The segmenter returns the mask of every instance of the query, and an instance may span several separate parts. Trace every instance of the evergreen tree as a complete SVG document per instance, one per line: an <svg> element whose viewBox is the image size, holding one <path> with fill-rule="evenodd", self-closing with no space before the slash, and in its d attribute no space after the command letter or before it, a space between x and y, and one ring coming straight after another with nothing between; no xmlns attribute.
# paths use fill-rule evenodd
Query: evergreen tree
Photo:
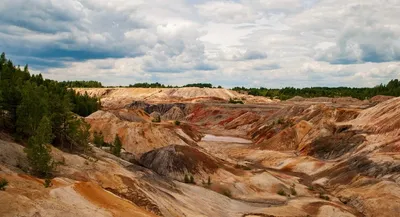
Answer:
<svg viewBox="0 0 400 217"><path fill-rule="evenodd" d="M53 163L52 158L50 154L51 150L47 145L52 139L52 132L50 120L46 117L43 117L35 133L35 135L30 138L28 142L28 146L25 150L29 162L33 173L34 174L40 177L48 177L51 175L53 168Z"/></svg>
<svg viewBox="0 0 400 217"><path fill-rule="evenodd" d="M117 134L114 140L112 151L112 153L116 156L120 156L122 147L122 143L118 135Z"/></svg>
<svg viewBox="0 0 400 217"><path fill-rule="evenodd" d="M89 151L90 149L89 143L90 135L89 128L90 130L90 125L83 120L82 118L78 117L75 115L70 114L68 118L66 129L66 133L65 137L70 145L70 150L81 150L85 152Z"/></svg>
<svg viewBox="0 0 400 217"><path fill-rule="evenodd" d="M44 86L38 87L35 83L27 82L22 90L22 99L20 104L17 108L17 131L23 135L28 137L33 136L39 124L42 117L46 115L48 111L48 98L46 90Z"/></svg>
<svg viewBox="0 0 400 217"><path fill-rule="evenodd" d="M104 146L104 137L102 133L94 132L93 137L93 142L97 147L101 147Z"/></svg>

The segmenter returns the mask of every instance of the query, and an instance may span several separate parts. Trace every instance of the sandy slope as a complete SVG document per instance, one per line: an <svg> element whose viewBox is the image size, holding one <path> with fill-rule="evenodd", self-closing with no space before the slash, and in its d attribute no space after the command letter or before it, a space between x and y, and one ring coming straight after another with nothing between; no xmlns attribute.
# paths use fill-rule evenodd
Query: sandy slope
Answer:
<svg viewBox="0 0 400 217"><path fill-rule="evenodd" d="M75 88L74 90L82 94L87 93L91 96L100 97L104 107L113 108L119 108L131 103L134 101L144 101L153 103L180 102L192 103L193 102L226 102L230 99L239 99L244 101L247 103L268 103L273 101L268 98L251 96L239 93L228 89L206 88L186 87L188 88Z"/></svg>

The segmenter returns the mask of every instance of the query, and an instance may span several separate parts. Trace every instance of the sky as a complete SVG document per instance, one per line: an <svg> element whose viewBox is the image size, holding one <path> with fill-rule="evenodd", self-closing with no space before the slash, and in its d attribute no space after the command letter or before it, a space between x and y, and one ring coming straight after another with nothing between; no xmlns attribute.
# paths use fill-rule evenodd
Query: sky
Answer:
<svg viewBox="0 0 400 217"><path fill-rule="evenodd" d="M188 0L2 0L0 6L0 52L4 52L16 64L24 65L28 63L31 73L42 73L45 78L60 80L99 80L105 85L126 85L141 82L157 82L174 85L203 82L230 87L236 86L277 88L282 87L338 86L369 87L400 77L400 0L234 0L228 1Z"/></svg>

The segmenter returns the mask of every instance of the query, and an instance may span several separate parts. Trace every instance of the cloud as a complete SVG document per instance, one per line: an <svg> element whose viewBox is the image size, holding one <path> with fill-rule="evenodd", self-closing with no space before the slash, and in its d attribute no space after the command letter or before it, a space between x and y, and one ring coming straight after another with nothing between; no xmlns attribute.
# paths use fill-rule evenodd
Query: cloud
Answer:
<svg viewBox="0 0 400 217"><path fill-rule="evenodd" d="M400 61L400 25L393 22L395 20L400 19L400 15L394 12L395 8L399 9L399 6L393 8L392 5L387 5L379 6L375 4L365 3L367 4L352 4L343 9L342 15L346 21L344 26L340 30L338 36L335 41L336 45L316 54L316 59L329 62L333 64L349 64L371 62L385 62ZM384 17L394 16L389 20Z"/></svg>
<svg viewBox="0 0 400 217"><path fill-rule="evenodd" d="M260 18L260 15L255 12L252 8L246 5L237 2L229 1L211 1L195 6L198 8L199 14L210 21L220 23L237 23L250 22Z"/></svg>
<svg viewBox="0 0 400 217"><path fill-rule="evenodd" d="M0 50L5 52L17 64L29 64L33 73L43 72L46 77L60 80L83 79L99 80L106 84L127 84L136 82L155 81L171 84L179 84L198 82L210 82L228 87L237 86L262 86L271 87L294 86L373 86L399 76L400 62L400 2L396 0L371 0L367 1L329 0L222 0L218 1L204 0L173 0L169 1L151 0L130 1L126 0L73 0L65 2L46 0L27 1L23 0L4 0L0 7Z"/></svg>

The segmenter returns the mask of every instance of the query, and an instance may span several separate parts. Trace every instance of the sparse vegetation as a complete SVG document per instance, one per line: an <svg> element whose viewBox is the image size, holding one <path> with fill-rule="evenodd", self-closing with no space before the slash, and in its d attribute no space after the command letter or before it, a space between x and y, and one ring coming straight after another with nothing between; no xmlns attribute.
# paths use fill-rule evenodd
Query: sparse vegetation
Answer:
<svg viewBox="0 0 400 217"><path fill-rule="evenodd" d="M285 121L282 117L277 120L277 124L281 124L281 125L285 123Z"/></svg>
<svg viewBox="0 0 400 217"><path fill-rule="evenodd" d="M184 183L190 183L190 180L188 174L185 174L184 179Z"/></svg>
<svg viewBox="0 0 400 217"><path fill-rule="evenodd" d="M296 196L297 195L297 191L295 189L295 184L293 184L290 189L291 193L291 195Z"/></svg>
<svg viewBox="0 0 400 217"><path fill-rule="evenodd" d="M236 163L235 168L240 169L247 170L251 170L251 168L250 167L246 165L237 164Z"/></svg>
<svg viewBox="0 0 400 217"><path fill-rule="evenodd" d="M195 184L194 178L191 174L190 177L190 183Z"/></svg>
<svg viewBox="0 0 400 217"><path fill-rule="evenodd" d="M282 189L281 189L276 193L282 196L286 196L286 192Z"/></svg>
<svg viewBox="0 0 400 217"><path fill-rule="evenodd" d="M93 134L93 143L94 143L96 147L100 147L104 146L105 143L103 134L102 133L102 132L99 133L95 131Z"/></svg>
<svg viewBox="0 0 400 217"><path fill-rule="evenodd" d="M320 193L319 198L326 200L330 201L328 200L330 200L329 196L325 195L323 194L325 193Z"/></svg>
<svg viewBox="0 0 400 217"><path fill-rule="evenodd" d="M118 135L116 135L114 141L112 149L112 154L114 154L114 155L119 157L121 155L122 143Z"/></svg>
<svg viewBox="0 0 400 217"><path fill-rule="evenodd" d="M51 179L47 178L46 178L44 183L44 187L47 188L52 186L53 185Z"/></svg>
<svg viewBox="0 0 400 217"><path fill-rule="evenodd" d="M7 184L8 186L8 180L4 179L6 178L1 178L0 181L0 189L1 191L5 191L6 189Z"/></svg>
<svg viewBox="0 0 400 217"><path fill-rule="evenodd" d="M243 101L231 98L230 99L228 102L231 104L244 104L244 102Z"/></svg>
<svg viewBox="0 0 400 217"><path fill-rule="evenodd" d="M308 190L313 191L314 191L314 187L311 185L312 186L308 186Z"/></svg>
<svg viewBox="0 0 400 217"><path fill-rule="evenodd" d="M184 179L184 183L192 184L196 184L195 183L194 177L190 174L185 174Z"/></svg>
<svg viewBox="0 0 400 217"><path fill-rule="evenodd" d="M222 191L222 194L230 198L232 198L232 194L230 190L226 188L225 187Z"/></svg>
<svg viewBox="0 0 400 217"><path fill-rule="evenodd" d="M152 121L152 122L157 123L161 122L161 117L159 116L157 116L153 118Z"/></svg>

